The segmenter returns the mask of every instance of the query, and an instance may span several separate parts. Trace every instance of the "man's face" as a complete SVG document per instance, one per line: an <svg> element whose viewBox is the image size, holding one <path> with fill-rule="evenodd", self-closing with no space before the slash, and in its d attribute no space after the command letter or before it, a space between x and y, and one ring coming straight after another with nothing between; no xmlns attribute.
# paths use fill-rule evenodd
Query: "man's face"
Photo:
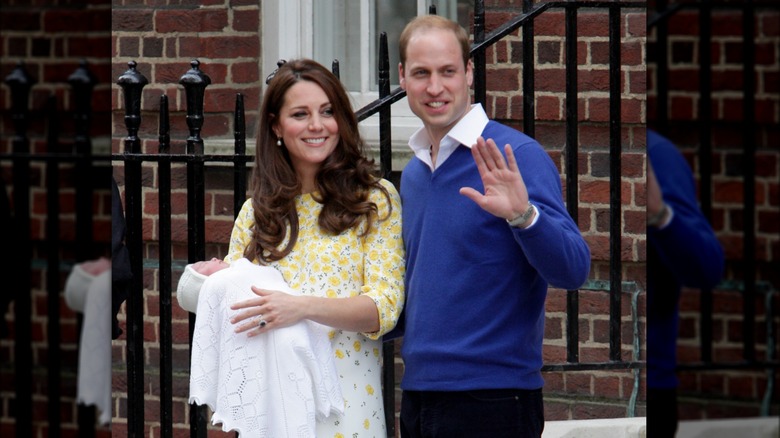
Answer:
<svg viewBox="0 0 780 438"><path fill-rule="evenodd" d="M416 32L408 42L405 67L399 64L399 74L401 86L406 91L410 108L423 122L433 141L437 142L469 111L470 103L469 89L473 80L473 67L470 60L465 67L457 39L451 31L438 29L429 29Z"/></svg>

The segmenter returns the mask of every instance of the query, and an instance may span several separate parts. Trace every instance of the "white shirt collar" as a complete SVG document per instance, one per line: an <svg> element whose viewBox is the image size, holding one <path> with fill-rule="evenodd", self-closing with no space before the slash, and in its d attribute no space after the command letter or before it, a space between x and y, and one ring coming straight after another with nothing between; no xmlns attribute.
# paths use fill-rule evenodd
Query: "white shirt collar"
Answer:
<svg viewBox="0 0 780 438"><path fill-rule="evenodd" d="M437 167L439 167L454 151L461 143L470 148L475 143L477 139L483 132L489 120L481 104L473 104L468 112L441 140L437 157ZM430 154L431 141L424 126L411 136L409 140L409 145L416 157L425 163L433 170Z"/></svg>

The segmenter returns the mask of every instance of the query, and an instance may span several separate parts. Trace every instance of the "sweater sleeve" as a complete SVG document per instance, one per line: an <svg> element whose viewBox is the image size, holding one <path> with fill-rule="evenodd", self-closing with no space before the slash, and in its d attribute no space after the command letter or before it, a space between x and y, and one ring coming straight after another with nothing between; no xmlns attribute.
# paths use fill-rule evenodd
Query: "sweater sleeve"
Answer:
<svg viewBox="0 0 780 438"><path fill-rule="evenodd" d="M572 290L579 288L588 278L590 267L590 250L579 230L563 204L560 179L557 169L547 153L537 143L533 142L512 147L529 194L529 199L541 212L537 221L533 226L526 229L512 228L514 237L521 247L529 262L551 286Z"/></svg>
<svg viewBox="0 0 780 438"><path fill-rule="evenodd" d="M377 190L373 191L370 199L378 205L378 219L374 223L369 234L365 237L363 245L364 257L364 282L361 290L361 294L369 297L375 302L379 316L380 328L377 332L363 334L371 339L377 339L395 327L404 304L404 285L403 280L405 271L404 252L401 230L401 211L400 196L392 184L386 180L382 180L382 184L388 191L390 195L392 210L386 219L389 206L386 197Z"/></svg>

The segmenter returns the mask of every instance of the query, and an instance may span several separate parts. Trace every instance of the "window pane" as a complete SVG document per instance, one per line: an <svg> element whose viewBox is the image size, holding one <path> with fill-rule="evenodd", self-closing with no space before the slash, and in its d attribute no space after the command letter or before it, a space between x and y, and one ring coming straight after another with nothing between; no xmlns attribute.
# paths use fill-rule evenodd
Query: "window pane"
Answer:
<svg viewBox="0 0 780 438"><path fill-rule="evenodd" d="M398 45L400 34L407 23L417 15L417 5L415 1L403 0L382 0L373 2L372 21L372 27L375 31L372 38L370 86L370 90L377 90L377 60L379 48L379 35L383 32L387 32L390 72L390 82L396 86L399 84L398 71L397 67L399 62Z"/></svg>
<svg viewBox="0 0 780 438"><path fill-rule="evenodd" d="M341 80L349 90L360 90L360 71L361 55L360 44L362 36L360 34L360 2L352 0L315 0L313 4L313 41L313 58L330 69L334 59L339 60Z"/></svg>

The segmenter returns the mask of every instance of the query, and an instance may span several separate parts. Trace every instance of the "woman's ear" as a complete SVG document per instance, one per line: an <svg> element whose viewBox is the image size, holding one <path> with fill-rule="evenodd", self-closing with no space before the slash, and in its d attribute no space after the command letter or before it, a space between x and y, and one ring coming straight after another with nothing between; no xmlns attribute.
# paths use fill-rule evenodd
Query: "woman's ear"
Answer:
<svg viewBox="0 0 780 438"><path fill-rule="evenodd" d="M274 134L277 138L281 138L281 131L278 125L276 118L274 114L269 114L269 124Z"/></svg>

